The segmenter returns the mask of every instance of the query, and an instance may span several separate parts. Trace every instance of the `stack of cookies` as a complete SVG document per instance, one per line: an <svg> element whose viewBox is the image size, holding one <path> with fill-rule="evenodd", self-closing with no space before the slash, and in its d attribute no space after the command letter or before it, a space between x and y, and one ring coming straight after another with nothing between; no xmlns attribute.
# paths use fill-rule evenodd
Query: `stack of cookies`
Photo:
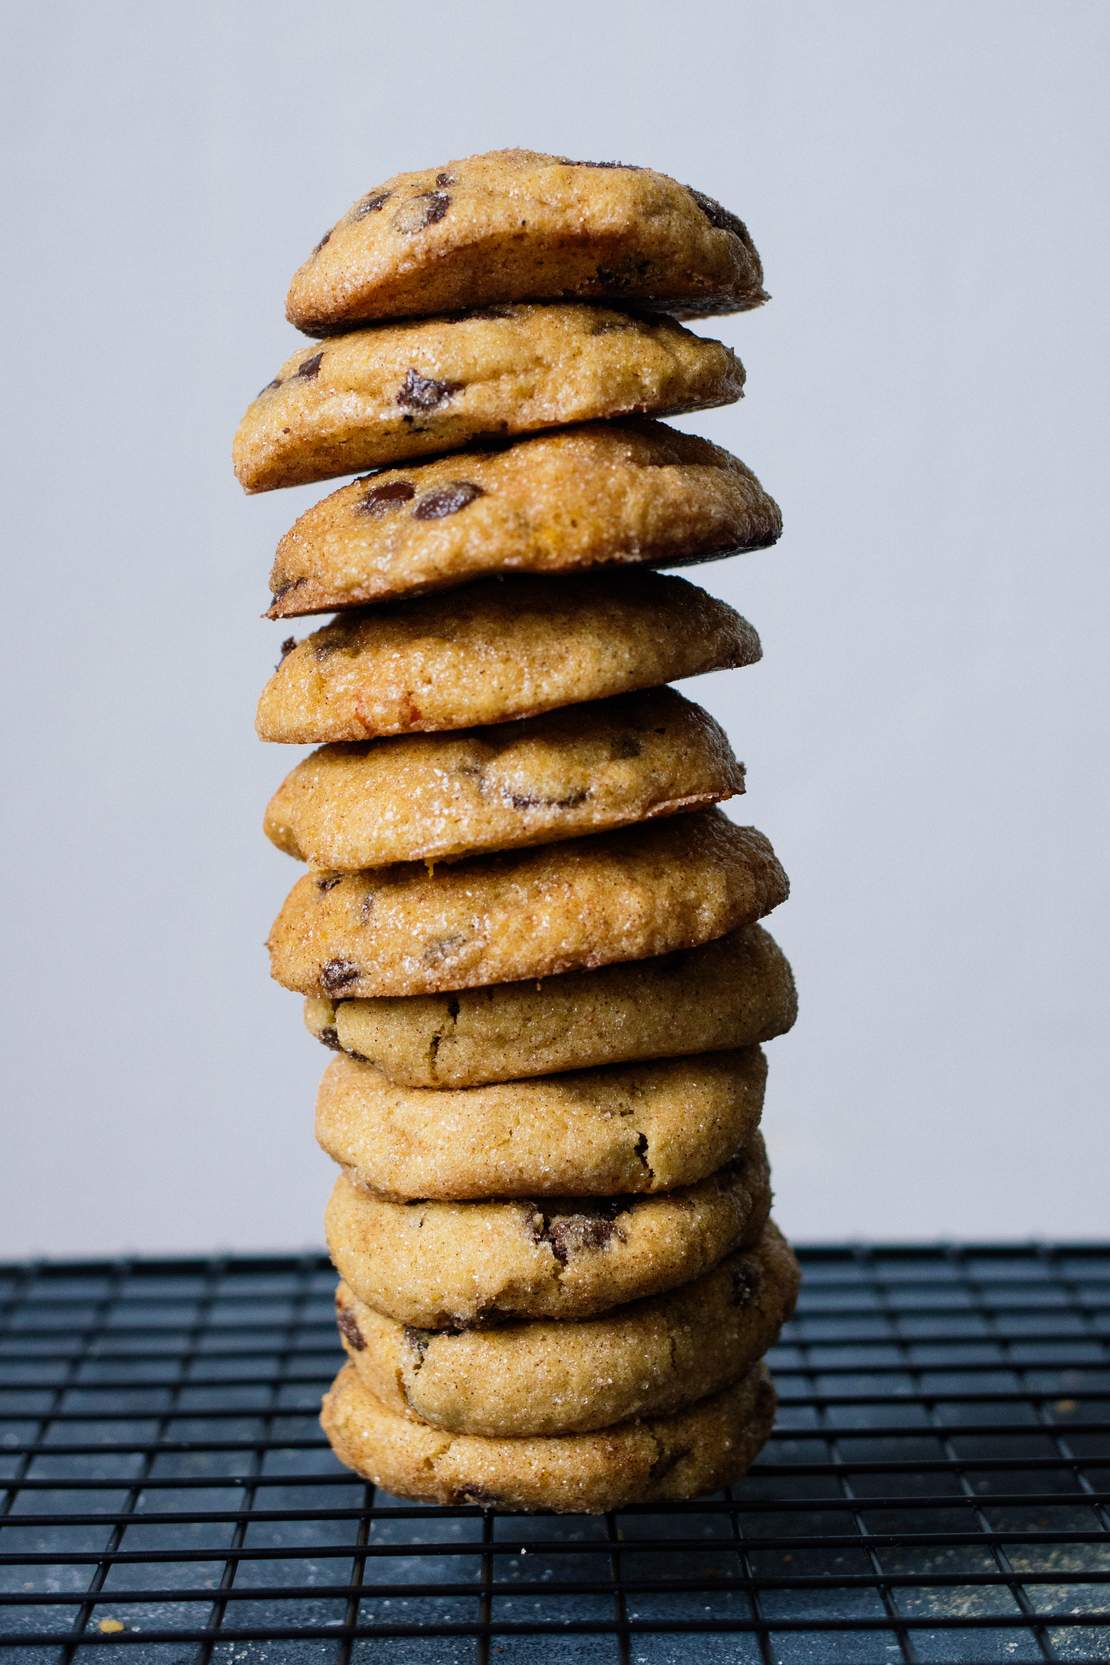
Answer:
<svg viewBox="0 0 1110 1665"><path fill-rule="evenodd" d="M771 545L780 533L780 513L749 470L725 451L655 419L738 399L745 375L733 353L674 320L754 307L764 299L759 259L743 224L712 200L653 171L507 150L392 179L357 202L293 277L287 316L316 341L295 353L248 409L235 440L235 470L249 492L368 470L304 513L278 546L270 618L337 613L284 655L258 706L263 739L317 746L280 786L265 815L268 837L306 865L269 937L274 978L305 997L308 1028L335 1053L318 1094L316 1136L341 1169L326 1215L346 1363L325 1403L323 1424L340 1459L393 1492L441 1501L599 1512L637 1501L688 1498L740 1476L770 1433L775 1397L761 1360L794 1305L798 1268L770 1217L770 1176L759 1128L767 1067L759 1045L791 1027L797 1007L788 963L758 921L787 896L787 880L766 838L715 807L744 789L744 772L715 720L665 683L759 659L757 632L730 608L682 579L652 571Z"/></svg>

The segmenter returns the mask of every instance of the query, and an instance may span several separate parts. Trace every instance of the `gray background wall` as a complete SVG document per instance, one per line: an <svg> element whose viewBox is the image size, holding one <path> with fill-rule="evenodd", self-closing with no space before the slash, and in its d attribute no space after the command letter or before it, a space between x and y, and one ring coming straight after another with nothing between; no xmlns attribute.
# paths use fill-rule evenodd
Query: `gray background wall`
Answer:
<svg viewBox="0 0 1110 1665"><path fill-rule="evenodd" d="M311 1142L311 1103L323 1057L300 1031L298 1000L268 984L261 940L296 870L258 832L263 802L293 757L253 739L252 708L284 632L259 620L273 543L319 488L244 500L227 454L240 409L295 343L281 316L285 280L327 224L379 178L505 143L656 164L718 196L747 217L766 261L772 306L714 325L747 362L750 392L742 406L688 422L747 458L786 507L787 533L778 550L699 574L759 625L767 654L761 667L696 684L750 766L744 815L771 832L795 882L775 925L800 975L803 1021L774 1051L767 1118L783 1224L798 1235L1097 1233L1106 1229L1107 588L1105 103L1108 9L1080 3L615 4L473 5L114 4L5 7L3 381L5 948L0 961L6 1128L0 1159L0 1254L291 1245L315 1242L330 1170Z"/></svg>

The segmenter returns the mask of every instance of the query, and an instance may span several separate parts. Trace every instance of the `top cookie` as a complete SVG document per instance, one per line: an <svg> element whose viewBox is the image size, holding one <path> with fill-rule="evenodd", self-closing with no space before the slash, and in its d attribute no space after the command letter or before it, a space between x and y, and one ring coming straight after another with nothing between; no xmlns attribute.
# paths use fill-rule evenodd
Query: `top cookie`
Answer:
<svg viewBox="0 0 1110 1665"><path fill-rule="evenodd" d="M279 543L271 576L273 619L396 599L504 572L565 573L600 567L677 566L771 546L782 532L779 509L744 463L713 443L644 418L620 422L587 424L526 438L507 446L455 454L347 483L304 512Z"/></svg>
<svg viewBox="0 0 1110 1665"><path fill-rule="evenodd" d="M291 357L247 409L232 445L235 471L246 491L255 492L386 466L412 458L459 449L476 441L630 414L664 415L728 403L741 396L745 372L733 353L720 342L696 336L669 319L648 319L609 309L579 305L522 306L366 328Z"/></svg>
<svg viewBox="0 0 1110 1665"><path fill-rule="evenodd" d="M398 174L365 194L324 237L292 279L286 305L288 320L307 333L326 336L363 321L424 314L514 300L609 298L646 304L684 317L747 310L765 301L760 260L744 223L712 199L653 170L617 163L592 163L509 148L414 173Z"/></svg>

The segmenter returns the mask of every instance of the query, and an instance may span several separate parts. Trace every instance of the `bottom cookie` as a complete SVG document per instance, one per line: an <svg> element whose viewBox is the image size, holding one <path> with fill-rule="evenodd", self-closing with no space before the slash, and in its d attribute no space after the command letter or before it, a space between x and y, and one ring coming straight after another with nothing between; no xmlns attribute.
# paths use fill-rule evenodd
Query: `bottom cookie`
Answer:
<svg viewBox="0 0 1110 1665"><path fill-rule="evenodd" d="M677 1414L628 1423L598 1432L552 1437L495 1438L451 1434L391 1412L369 1392L350 1363L340 1371L324 1402L321 1423L336 1454L345 1465L392 1493L450 1505L474 1503L514 1510L601 1513L643 1502L685 1500L736 1482L746 1471L771 1433L776 1399L767 1368L760 1364L733 1385Z"/></svg>

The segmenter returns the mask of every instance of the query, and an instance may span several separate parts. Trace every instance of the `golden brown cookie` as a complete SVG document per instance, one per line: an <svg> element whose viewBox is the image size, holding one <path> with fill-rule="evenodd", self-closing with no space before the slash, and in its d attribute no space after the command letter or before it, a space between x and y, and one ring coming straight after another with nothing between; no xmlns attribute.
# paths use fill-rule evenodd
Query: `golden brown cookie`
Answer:
<svg viewBox="0 0 1110 1665"><path fill-rule="evenodd" d="M298 349L246 410L234 440L233 461L239 482L250 492L300 484L459 449L485 438L501 438L574 423L636 414L665 415L725 404L742 397L744 370L735 355L719 341L694 335L669 319L649 319L595 306L515 306L494 314L469 314L381 325L342 336L315 349Z"/></svg>
<svg viewBox="0 0 1110 1665"><path fill-rule="evenodd" d="M766 1063L758 1047L469 1088L441 1090L397 1086L368 1064L341 1054L326 1069L317 1098L316 1135L323 1148L372 1192L404 1199L609 1195L667 1190L702 1178L733 1157L754 1135L762 1108Z"/></svg>
<svg viewBox="0 0 1110 1665"><path fill-rule="evenodd" d="M321 1423L339 1460L390 1493L452 1505L473 1503L516 1510L604 1513L640 1502L682 1500L724 1487L742 1478L771 1433L776 1402L769 1373L759 1365L731 1387L680 1412L587 1434L502 1439L451 1434L389 1411L363 1384L353 1365L346 1364L324 1401Z"/></svg>
<svg viewBox="0 0 1110 1665"><path fill-rule="evenodd" d="M447 994L340 1001L312 995L305 1002L305 1023L323 1044L370 1061L393 1081L419 1087L458 1088L620 1062L744 1047L773 1038L791 1028L797 1013L796 991L789 964L773 939L760 927L751 925L696 948L669 955L536 981L496 985Z"/></svg>
<svg viewBox="0 0 1110 1665"><path fill-rule="evenodd" d="M653 170L620 163L589 163L517 148L477 155L413 173L399 174L366 192L323 238L292 280L287 301L288 320L311 335L325 335L363 320L414 315L523 299L610 298L653 304L681 315L744 311L765 301L759 258L744 224L716 201Z"/></svg>
<svg viewBox="0 0 1110 1665"><path fill-rule="evenodd" d="M396 1202L366 1193L344 1174L336 1182L325 1217L329 1248L336 1267L357 1298L400 1323L433 1329L488 1324L508 1318L581 1318L670 1289L697 1277L737 1248L755 1242L766 1224L771 1202L769 1170L761 1136L748 1132L742 1152L711 1175L692 1184L646 1196L549 1198L506 1200Z"/></svg>
<svg viewBox="0 0 1110 1665"><path fill-rule="evenodd" d="M777 1228L770 1223L754 1246L732 1253L705 1274L660 1296L635 1301L590 1319L548 1320L457 1330L421 1329L399 1323L371 1308L341 1282L337 1295L337 1320L345 1350L367 1388L391 1411L458 1434L497 1436L561 1435L602 1429L638 1417L670 1414L738 1380L774 1345L795 1304L800 1278L797 1262Z"/></svg>
<svg viewBox="0 0 1110 1665"><path fill-rule="evenodd" d="M278 983L297 992L354 998L420 994L533 978L661 954L714 939L767 913L787 897L787 879L766 838L754 828L737 827L714 809L532 849L471 858L433 869L417 862L355 874L308 873L292 889L270 933L271 972Z"/></svg>
<svg viewBox="0 0 1110 1665"><path fill-rule="evenodd" d="M781 533L781 514L752 473L734 456L709 442L646 419L569 427L492 449L466 452L368 476L345 485L303 513L279 544L270 580L274 595L269 617L283 618L389 600L505 572L562 573L607 566L676 565L712 559L773 544Z"/></svg>
<svg viewBox="0 0 1110 1665"><path fill-rule="evenodd" d="M347 872L412 860L434 861L566 839L703 807L744 791L744 775L722 730L707 713L672 690L665 688L567 708L537 718L451 734L422 734L325 747L300 762L271 799L263 823L268 837L280 848L315 867Z"/></svg>
<svg viewBox="0 0 1110 1665"><path fill-rule="evenodd" d="M296 645L290 637L280 664L262 692L255 724L262 739L307 744L484 726L634 691L733 666L754 664L760 657L759 636L732 608L682 579L646 572L581 578L487 578L450 594L425 596L368 611L344 614Z"/></svg>

